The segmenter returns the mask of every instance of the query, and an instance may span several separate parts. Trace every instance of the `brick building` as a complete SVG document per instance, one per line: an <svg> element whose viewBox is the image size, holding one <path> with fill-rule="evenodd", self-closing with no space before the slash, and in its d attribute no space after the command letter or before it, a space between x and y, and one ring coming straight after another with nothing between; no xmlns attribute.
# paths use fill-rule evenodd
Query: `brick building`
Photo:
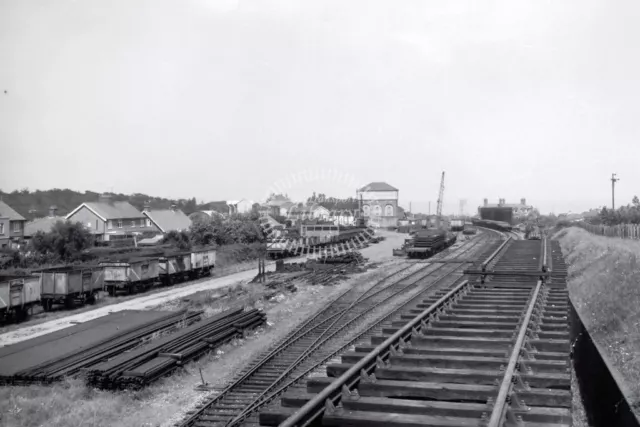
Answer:
<svg viewBox="0 0 640 427"><path fill-rule="evenodd" d="M399 190L396 188L384 182L373 182L357 190L357 198L362 200L362 205L363 215L370 225L384 227L397 226L398 215L399 213L398 206Z"/></svg>

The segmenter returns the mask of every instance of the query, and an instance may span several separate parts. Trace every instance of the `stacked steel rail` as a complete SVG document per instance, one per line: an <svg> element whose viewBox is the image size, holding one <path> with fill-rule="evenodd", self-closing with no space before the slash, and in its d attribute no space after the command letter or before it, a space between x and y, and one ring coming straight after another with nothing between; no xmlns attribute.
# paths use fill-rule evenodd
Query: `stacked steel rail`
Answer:
<svg viewBox="0 0 640 427"><path fill-rule="evenodd" d="M188 325L200 319L202 312L194 312L188 313L184 310L176 312L168 312L160 318L155 318L150 322L133 330L124 328L120 333L109 335L90 346L83 346L71 348L66 353L47 360L39 364L20 371L10 376L0 376L0 383L13 384L49 383L77 373L83 369L96 363L106 358L110 358L139 346L147 339L154 334L167 333L174 329L179 322ZM7 357L13 354L25 354L24 358L29 358L29 353L31 346L35 348L40 345L45 345L53 339L63 339L65 331L47 335L2 348L2 357ZM80 330L93 324L98 323L103 319L97 319L91 322L70 328Z"/></svg>
<svg viewBox="0 0 640 427"><path fill-rule="evenodd" d="M218 347L236 337L240 336L247 330L255 328L264 324L266 317L264 313L256 309L245 311L241 308L226 311L207 319L182 329L178 332L152 341L147 344L129 352L123 353L101 363L91 366L87 371L87 381L90 385L107 389L138 389L170 373L175 369L187 362L196 358L209 349Z"/></svg>
<svg viewBox="0 0 640 427"><path fill-rule="evenodd" d="M344 344L349 332L369 318L376 310L398 302L419 292L445 278L456 280L459 276L453 275L464 262L453 264L443 263L435 265L428 263L411 272L407 271L413 264L383 279L361 294L354 290L345 292L318 314L305 323L274 348L256 360L227 387L199 408L189 413L182 426L202 426L235 425L257 421L256 412L263 406L280 396L285 390L338 351ZM458 248L456 257L466 253L477 246L484 238ZM437 278L433 273L441 274Z"/></svg>
<svg viewBox="0 0 640 427"><path fill-rule="evenodd" d="M342 363L327 365L326 376L309 378L305 388L289 392L282 397L282 405L261 413L261 424L287 427L311 425L342 426L463 426L479 425L495 427L506 425L571 426L571 393L569 367L568 294L562 273L563 263L557 250L549 257L547 241L538 242L536 251L530 241L508 241L493 254L494 259L485 264L489 271L510 271L511 275L490 275L456 284L450 289L443 289L407 310L377 331L369 344L357 344L353 350L342 355ZM540 277L530 274L548 271L549 259L558 267L559 273Z"/></svg>

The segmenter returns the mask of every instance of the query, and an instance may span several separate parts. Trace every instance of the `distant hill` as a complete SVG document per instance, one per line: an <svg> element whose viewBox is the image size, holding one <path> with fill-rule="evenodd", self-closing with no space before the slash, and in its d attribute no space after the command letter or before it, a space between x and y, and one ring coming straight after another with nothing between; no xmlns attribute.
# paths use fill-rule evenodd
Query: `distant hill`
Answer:
<svg viewBox="0 0 640 427"><path fill-rule="evenodd" d="M49 207L53 205L57 206L56 214L62 216L67 214L84 202L97 201L100 193L91 191L79 192L68 189L54 189L42 191L38 190L31 192L27 190L14 191L10 193L0 192L0 198L23 216L29 220L47 216L49 211ZM191 213L199 209L195 198L189 199L180 199L176 200L136 193L131 195L109 193L113 201L128 201L139 210L143 209L147 201L152 209L167 209L174 203L187 214Z"/></svg>

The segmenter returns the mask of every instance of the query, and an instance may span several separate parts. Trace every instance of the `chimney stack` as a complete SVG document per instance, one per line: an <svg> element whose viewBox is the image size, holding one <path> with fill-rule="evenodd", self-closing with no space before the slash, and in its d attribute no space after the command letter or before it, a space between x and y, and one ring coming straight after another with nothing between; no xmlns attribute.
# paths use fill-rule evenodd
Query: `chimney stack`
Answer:
<svg viewBox="0 0 640 427"><path fill-rule="evenodd" d="M525 206L526 204L526 200L525 198L521 198L521 205Z"/></svg>
<svg viewBox="0 0 640 427"><path fill-rule="evenodd" d="M486 197L484 200L484 206L487 207L488 205L488 200Z"/></svg>
<svg viewBox="0 0 640 427"><path fill-rule="evenodd" d="M150 204L149 202L145 202L143 209L143 212L150 212Z"/></svg>
<svg viewBox="0 0 640 427"><path fill-rule="evenodd" d="M177 205L173 204L172 203L171 207L170 207L173 212L175 212L177 209Z"/></svg>
<svg viewBox="0 0 640 427"><path fill-rule="evenodd" d="M57 206L55 205L51 205L49 209L49 217L54 217L56 216Z"/></svg>

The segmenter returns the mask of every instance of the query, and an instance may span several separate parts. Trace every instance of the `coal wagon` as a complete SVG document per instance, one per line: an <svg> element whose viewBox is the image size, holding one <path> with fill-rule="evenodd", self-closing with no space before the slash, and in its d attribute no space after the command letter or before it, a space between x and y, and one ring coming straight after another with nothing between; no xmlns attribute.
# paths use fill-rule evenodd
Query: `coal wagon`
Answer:
<svg viewBox="0 0 640 427"><path fill-rule="evenodd" d="M76 266L70 265L66 266L37 270L40 276L41 296L41 303L45 311L49 311L54 304L63 304L68 308L72 307L75 303L94 303L98 292L102 290L103 286L103 269L97 266Z"/></svg>
<svg viewBox="0 0 640 427"><path fill-rule="evenodd" d="M29 310L40 302L40 278L35 275L26 276L6 275L0 275L0 319L5 320L14 317L19 321L27 317Z"/></svg>
<svg viewBox="0 0 640 427"><path fill-rule="evenodd" d="M131 258L120 258L102 262L98 265L104 269L104 288L112 297L119 291L125 291L129 293L150 287L159 280L160 268L160 257L133 257Z"/></svg>
<svg viewBox="0 0 640 427"><path fill-rule="evenodd" d="M203 248L199 249L195 249L191 251L191 269L189 275L190 278L195 278L205 276L210 274L212 269L215 267L216 257L216 250L209 248Z"/></svg>
<svg viewBox="0 0 640 427"><path fill-rule="evenodd" d="M160 282L165 285L169 285L174 283L178 283L186 279L191 275L192 269L192 265L191 252L176 252L172 253L168 253L163 256L159 257L159 263L158 265Z"/></svg>

